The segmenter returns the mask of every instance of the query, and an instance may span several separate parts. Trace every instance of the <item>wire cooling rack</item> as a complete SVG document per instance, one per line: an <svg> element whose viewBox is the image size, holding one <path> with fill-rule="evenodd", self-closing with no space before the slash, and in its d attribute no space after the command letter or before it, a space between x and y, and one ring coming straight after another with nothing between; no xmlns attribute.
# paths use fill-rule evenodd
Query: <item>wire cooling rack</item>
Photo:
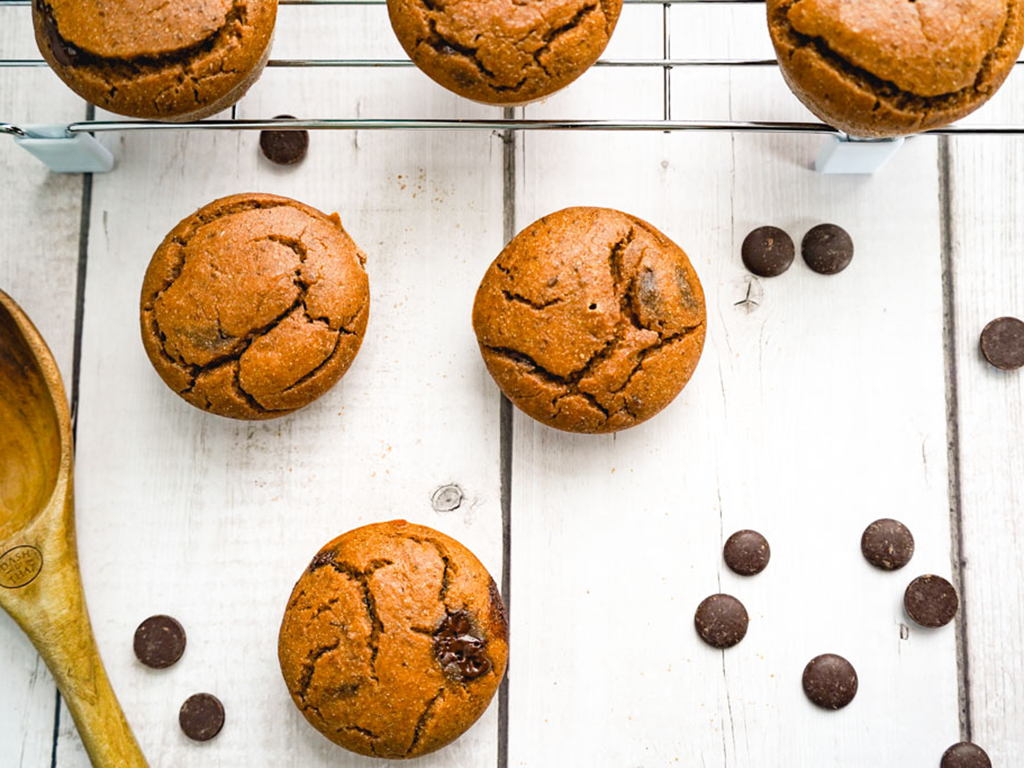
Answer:
<svg viewBox="0 0 1024 768"><path fill-rule="evenodd" d="M624 119L580 120L514 118L514 110L506 108L503 118L489 119L285 119L235 119L233 109L231 119L213 119L184 123L122 119L86 120L65 125L67 135L120 131L199 130L324 129L372 130L381 129L470 130L584 130L615 131L707 131L753 133L786 133L819 134L845 138L844 132L817 121L678 120L672 118L671 77L675 69L711 67L777 67L776 59L734 58L673 58L671 40L671 13L673 6L701 4L763 4L765 0L623 0L624 4L662 6L661 56L657 58L622 58L600 59L594 67L661 69L662 73L663 114L661 119L636 120ZM367 58L347 59L308 58L298 59L272 59L266 65L275 68L399 68L415 66L408 58L392 59ZM972 124L947 126L922 132L935 135L985 134L990 135L1024 135L1024 125ZM383 6L387 0L279 0L279 5L320 6ZM0 58L0 68L27 68L48 66L43 59L18 59ZM0 122L0 133L24 138L27 134L24 128L13 122ZM30 6L32 0L0 0L0 7Z"/></svg>

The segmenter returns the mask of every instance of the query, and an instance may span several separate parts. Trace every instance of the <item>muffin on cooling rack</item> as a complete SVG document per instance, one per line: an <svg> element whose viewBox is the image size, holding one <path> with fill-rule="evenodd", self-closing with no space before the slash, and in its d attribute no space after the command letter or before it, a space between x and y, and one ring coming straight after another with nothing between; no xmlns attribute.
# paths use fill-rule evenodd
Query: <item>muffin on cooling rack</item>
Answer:
<svg viewBox="0 0 1024 768"><path fill-rule="evenodd" d="M369 307L368 279L363 267L365 256L344 230L336 213L330 216L292 199L264 194L243 194L216 200L182 221L168 234L152 258L143 282L140 312L142 340L152 364L167 385L192 405L221 416L251 420L274 418L303 407L322 395L340 379L356 357L366 330Z"/></svg>
<svg viewBox="0 0 1024 768"><path fill-rule="evenodd" d="M277 0L136 0L129 2L102 2L98 0L33 0L33 20L38 48L54 72L76 93L101 108L130 117L179 121L199 119L225 109L238 101L258 78L267 60L276 18Z"/></svg>
<svg viewBox="0 0 1024 768"><path fill-rule="evenodd" d="M356 753L383 758L413 758L433 752L459 737L483 714L504 676L508 655L508 625L503 601L493 580L478 559L458 541L429 528L398 520L354 529L326 544L308 565L294 587L282 620L279 638L279 663L292 700L311 725L333 742Z"/></svg>
<svg viewBox="0 0 1024 768"><path fill-rule="evenodd" d="M827 123L857 137L887 137L904 135L946 125L976 110L992 96L1010 73L1024 44L1024 0L962 0L958 2L890 0L848 2L844 0L767 0L768 25L783 76L794 93L812 112Z"/></svg>
<svg viewBox="0 0 1024 768"><path fill-rule="evenodd" d="M541 423L566 431L588 433L614 432L646 421L668 405L683 389L697 366L704 345L706 312L702 286L685 252L656 228L634 216L605 208L570 208L546 216L520 232L499 255L482 278L473 307L473 323L484 362L501 390L516 406Z"/></svg>
<svg viewBox="0 0 1024 768"><path fill-rule="evenodd" d="M426 0L386 0L391 22L398 39L414 63L433 80L455 93L478 102L506 105L523 104L548 96L580 77L603 53L619 17L623 0L448 0L443 3Z"/></svg>

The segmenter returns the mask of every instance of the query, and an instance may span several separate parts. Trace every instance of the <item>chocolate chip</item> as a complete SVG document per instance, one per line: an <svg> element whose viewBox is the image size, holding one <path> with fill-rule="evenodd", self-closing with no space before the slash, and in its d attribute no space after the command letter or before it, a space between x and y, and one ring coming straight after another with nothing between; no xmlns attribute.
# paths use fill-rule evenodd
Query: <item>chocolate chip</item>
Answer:
<svg viewBox="0 0 1024 768"><path fill-rule="evenodd" d="M308 572L311 573L319 568L333 563L337 553L332 549L327 548L317 553L311 561L308 567Z"/></svg>
<svg viewBox="0 0 1024 768"><path fill-rule="evenodd" d="M833 654L823 654L812 659L805 668L802 679L803 690L811 702L824 709L837 710L848 705L856 695L858 687L858 679L854 667L843 657Z"/></svg>
<svg viewBox="0 0 1024 768"><path fill-rule="evenodd" d="M309 133L305 130L262 130L260 136L260 147L265 157L272 162L283 165L289 165L297 163L305 157L309 144ZM296 119L291 115L279 115L274 119Z"/></svg>
<svg viewBox="0 0 1024 768"><path fill-rule="evenodd" d="M981 747L969 742L960 742L949 747L943 755L940 764L940 768L992 768L992 763L986 752Z"/></svg>
<svg viewBox="0 0 1024 768"><path fill-rule="evenodd" d="M940 628L952 621L958 611L959 599L953 586L944 578L933 575L923 575L913 580L907 587L904 597L905 609L910 618L920 625L929 628Z"/></svg>
<svg viewBox="0 0 1024 768"><path fill-rule="evenodd" d="M892 519L879 519L869 525L863 533L861 541L862 553L869 563L880 569L891 571L901 568L909 562L914 553L915 543L910 530L900 522Z"/></svg>
<svg viewBox="0 0 1024 768"><path fill-rule="evenodd" d="M725 544L723 553L726 564L735 573L746 576L754 575L764 570L770 560L770 548L766 538L756 531L748 530L741 530L731 535Z"/></svg>
<svg viewBox="0 0 1024 768"><path fill-rule="evenodd" d="M747 632L749 620L743 604L736 598L726 594L716 594L710 596L700 603L695 614L695 628L702 639L711 646L722 649L732 647L741 641Z"/></svg>
<svg viewBox="0 0 1024 768"><path fill-rule="evenodd" d="M842 228L833 224L820 224L808 231L803 239L801 249L804 260L813 271L826 275L836 274L847 268L853 259L854 247L850 235Z"/></svg>
<svg viewBox="0 0 1024 768"><path fill-rule="evenodd" d="M794 260L795 248L792 238L784 231L774 226L762 226L750 232L743 241L741 248L742 260L747 269L754 274L761 277L772 277L780 275L787 271Z"/></svg>
<svg viewBox="0 0 1024 768"><path fill-rule="evenodd" d="M135 633L133 642L134 652L140 662L152 668L161 669L169 667L180 659L186 647L186 634L181 624L172 617L164 615L156 615L148 618L139 625Z"/></svg>
<svg viewBox="0 0 1024 768"><path fill-rule="evenodd" d="M1016 318L1010 317L1000 317L987 324L982 332L980 340L981 351L987 360L994 366L1003 370L1014 370L1024 366L1024 322Z"/></svg>
<svg viewBox="0 0 1024 768"><path fill-rule="evenodd" d="M491 670L492 664L486 653L484 640L480 637L468 612L460 610L453 612L447 612L434 633L434 649L435 655L445 674L451 679L462 682L479 678Z"/></svg>
<svg viewBox="0 0 1024 768"><path fill-rule="evenodd" d="M179 713L179 725L186 736L196 741L207 741L218 735L224 725L225 715L223 704L216 697L208 693L199 693L191 696L183 703Z"/></svg>

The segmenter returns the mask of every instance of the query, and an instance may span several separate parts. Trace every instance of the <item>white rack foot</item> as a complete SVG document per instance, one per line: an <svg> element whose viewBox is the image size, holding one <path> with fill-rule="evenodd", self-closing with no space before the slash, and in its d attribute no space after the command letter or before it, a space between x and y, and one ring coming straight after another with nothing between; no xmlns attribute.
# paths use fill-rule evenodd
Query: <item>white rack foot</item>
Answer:
<svg viewBox="0 0 1024 768"><path fill-rule="evenodd" d="M821 174L873 174L880 170L896 153L903 146L904 138L882 139L860 139L842 135L829 137L817 156L814 168Z"/></svg>
<svg viewBox="0 0 1024 768"><path fill-rule="evenodd" d="M56 173L105 173L112 170L115 163L113 153L88 133L68 133L66 125L35 125L24 127L19 134L14 136L15 143L35 156Z"/></svg>

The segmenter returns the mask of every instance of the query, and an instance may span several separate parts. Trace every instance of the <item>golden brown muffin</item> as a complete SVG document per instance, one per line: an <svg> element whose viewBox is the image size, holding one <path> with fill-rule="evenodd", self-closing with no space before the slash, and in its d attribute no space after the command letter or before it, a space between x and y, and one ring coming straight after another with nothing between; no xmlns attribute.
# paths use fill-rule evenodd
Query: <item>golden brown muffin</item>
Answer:
<svg viewBox="0 0 1024 768"><path fill-rule="evenodd" d="M775 0L767 0L769 29L784 78L797 97L821 120L856 137L899 136L942 126L966 116L990 99L1012 69L1024 43L1024 0Z"/></svg>
<svg viewBox="0 0 1024 768"><path fill-rule="evenodd" d="M619 211L600 208L569 208L542 218L518 234L490 266L479 287L473 309L473 323L486 366L505 395L528 415L550 426L571 432L602 433L617 431L644 422L668 405L688 382L701 356L705 335L705 304L701 284L685 252L649 223Z"/></svg>
<svg viewBox="0 0 1024 768"><path fill-rule="evenodd" d="M266 62L276 18L278 0L33 0L33 17L37 46L52 69L71 89L90 102L112 112L140 118L171 120L195 120L215 113L236 103L258 78Z"/></svg>
<svg viewBox="0 0 1024 768"><path fill-rule="evenodd" d="M408 0L387 0L391 22L398 39L414 63L437 83L462 96L482 103L511 105L522 104L547 96L571 83L596 61L609 41L621 11L622 0Z"/></svg>
<svg viewBox="0 0 1024 768"><path fill-rule="evenodd" d="M295 703L307 720L330 740L352 752L386 758L412 758L440 749L463 734L485 711L504 675L508 653L508 627L504 606L495 583L478 559L457 541L429 528L399 520L357 528L331 541L314 558L293 589L283 619L279 637L279 659L284 679Z"/></svg>
<svg viewBox="0 0 1024 768"><path fill-rule="evenodd" d="M144 346L152 363L167 385L194 406L220 415L240 419L266 419L286 414L315 400L339 380L351 364L361 344L367 324L369 297L364 255L345 232L337 214L326 215L309 206L284 197L252 193L218 199L179 223L165 238L150 261L141 290L141 324Z"/></svg>

